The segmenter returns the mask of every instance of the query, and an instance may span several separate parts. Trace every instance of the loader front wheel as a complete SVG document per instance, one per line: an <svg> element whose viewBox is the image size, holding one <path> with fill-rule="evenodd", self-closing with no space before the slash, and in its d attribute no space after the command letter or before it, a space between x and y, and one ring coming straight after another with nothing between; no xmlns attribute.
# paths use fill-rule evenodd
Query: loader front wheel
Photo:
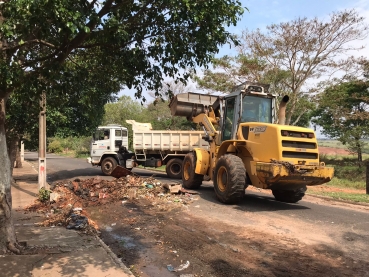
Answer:
<svg viewBox="0 0 369 277"><path fill-rule="evenodd" d="M276 200L281 202L292 203L296 203L301 200L304 196L307 189L306 187L295 190L272 190L272 192Z"/></svg>
<svg viewBox="0 0 369 277"><path fill-rule="evenodd" d="M182 168L182 175L183 187L189 189L197 189L201 186L204 175L198 174L195 173L196 163L196 157L194 153L187 153L183 161Z"/></svg>
<svg viewBox="0 0 369 277"><path fill-rule="evenodd" d="M101 164L101 169L104 175L109 176L111 175L112 171L116 168L117 164L117 162L115 158L111 157L108 157L104 159Z"/></svg>
<svg viewBox="0 0 369 277"><path fill-rule="evenodd" d="M214 185L215 192L218 199L223 203L229 204L239 202L244 196L245 192L246 174L246 170L242 160L237 156L228 154L219 158L215 168Z"/></svg>
<svg viewBox="0 0 369 277"><path fill-rule="evenodd" d="M166 165L166 170L167 176L173 179L181 179L182 175L182 160L177 158L175 158L170 160L169 160L167 164Z"/></svg>

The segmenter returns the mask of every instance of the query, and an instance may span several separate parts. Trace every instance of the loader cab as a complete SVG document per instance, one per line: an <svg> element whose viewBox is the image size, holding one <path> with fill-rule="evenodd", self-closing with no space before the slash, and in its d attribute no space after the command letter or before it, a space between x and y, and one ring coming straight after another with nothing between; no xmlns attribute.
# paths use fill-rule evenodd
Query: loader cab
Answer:
<svg viewBox="0 0 369 277"><path fill-rule="evenodd" d="M254 122L273 123L275 120L275 106L276 96L268 93L267 91L267 87L250 83L236 87L232 93L224 97L224 109L222 129L222 141L236 139L237 130L240 123Z"/></svg>
<svg viewBox="0 0 369 277"><path fill-rule="evenodd" d="M242 104L242 113L240 123L248 122L257 122L272 123L272 98L256 96L247 94L243 95Z"/></svg>

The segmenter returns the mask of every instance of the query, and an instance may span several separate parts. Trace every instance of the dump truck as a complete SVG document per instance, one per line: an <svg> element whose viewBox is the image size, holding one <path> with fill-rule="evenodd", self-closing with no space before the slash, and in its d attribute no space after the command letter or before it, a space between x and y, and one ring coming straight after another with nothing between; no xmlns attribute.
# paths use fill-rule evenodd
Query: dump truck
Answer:
<svg viewBox="0 0 369 277"><path fill-rule="evenodd" d="M186 154L196 148L209 150L209 143L203 139L203 131L193 131L153 130L151 123L142 123L131 120L126 120L126 122L132 125L133 135L133 151L128 150L128 129L119 125L113 124L98 127L93 137L93 141L91 147L91 156L87 161L95 166L101 166L102 172L106 175L111 175L113 171L118 165L129 170L139 165L151 168L156 168L166 164L166 172L168 177L178 179L182 178L182 163Z"/></svg>
<svg viewBox="0 0 369 277"><path fill-rule="evenodd" d="M277 95L270 93L268 85L246 82L236 87L230 94L223 96L213 96L189 92L177 95L170 101L170 108L173 116L184 116L189 120L199 124L205 128L204 138L209 142L210 149L195 148L184 157L182 175L183 187L190 189L198 189L202 184L203 175L208 175L212 179L216 196L222 203L235 203L241 200L245 193L245 189L250 185L258 188L271 190L276 200L291 203L295 203L303 198L308 186L320 185L330 181L333 177L334 171L333 167L329 167L319 160L318 143L313 129L285 125L285 112L289 96L284 96L278 105L277 100Z"/></svg>

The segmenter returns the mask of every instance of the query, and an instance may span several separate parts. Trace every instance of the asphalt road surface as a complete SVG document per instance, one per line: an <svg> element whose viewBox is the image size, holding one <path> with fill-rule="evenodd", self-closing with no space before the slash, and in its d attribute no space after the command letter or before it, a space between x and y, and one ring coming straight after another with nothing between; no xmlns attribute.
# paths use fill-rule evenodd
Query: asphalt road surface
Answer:
<svg viewBox="0 0 369 277"><path fill-rule="evenodd" d="M278 235L287 236L307 244L324 244L332 250L342 251L360 261L369 261L369 206L352 205L345 203L326 200L310 196L306 196L303 200L296 204L278 203L269 192L259 191L255 189L247 189L243 201L236 205L224 205L218 202L215 196L211 182L205 182L199 190L199 200L189 205L189 212L208 219L214 219L230 224L236 224L242 227L253 228ZM88 164L85 159L68 158L50 154L52 155L47 155L47 182L76 178L90 178L94 176L102 176L101 170ZM168 179L165 173L135 169L134 172L144 177L153 175L163 182ZM32 162L37 169L37 153L25 153L25 160ZM103 177L108 179L113 177Z"/></svg>

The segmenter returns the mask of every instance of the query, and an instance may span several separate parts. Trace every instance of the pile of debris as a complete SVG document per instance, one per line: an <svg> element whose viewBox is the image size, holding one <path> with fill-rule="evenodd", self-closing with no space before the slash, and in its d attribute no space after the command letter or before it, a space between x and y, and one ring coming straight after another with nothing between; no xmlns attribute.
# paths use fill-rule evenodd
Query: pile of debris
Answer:
<svg viewBox="0 0 369 277"><path fill-rule="evenodd" d="M193 201L193 196L196 192L183 189L180 183L163 183L152 177L146 178L141 178L140 176L128 175L128 176L117 178L111 181L104 180L99 177L84 180L76 179L72 181L62 182L58 182L51 185L50 201L44 201L38 200L32 205L26 208L27 211L45 212L47 219L41 224L44 226L65 226L71 229L84 229L88 226L95 225L88 217L83 208L90 206L102 205L116 201L133 201L139 199L149 199L156 203L161 202L184 205Z"/></svg>

